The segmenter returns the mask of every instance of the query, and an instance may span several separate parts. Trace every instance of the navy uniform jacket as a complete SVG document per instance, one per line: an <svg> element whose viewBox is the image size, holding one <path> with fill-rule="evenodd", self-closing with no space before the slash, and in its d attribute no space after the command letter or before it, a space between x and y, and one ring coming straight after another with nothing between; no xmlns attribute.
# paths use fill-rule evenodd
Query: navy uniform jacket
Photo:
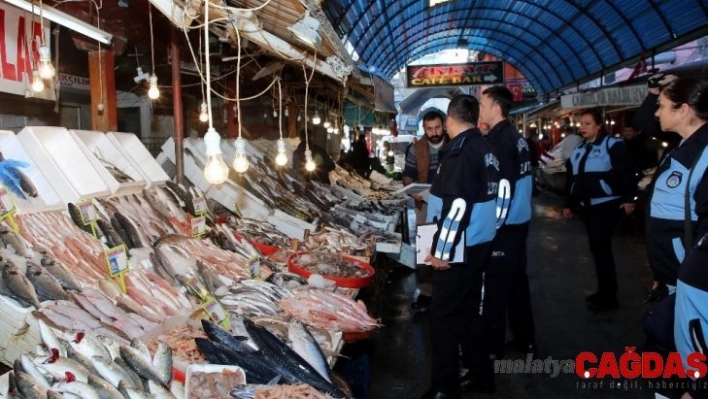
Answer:
<svg viewBox="0 0 708 399"><path fill-rule="evenodd" d="M502 182L502 190L499 194L498 213L499 218L497 227L504 225L517 225L527 223L531 220L531 201L533 184L531 173L531 160L527 141L521 136L508 120L504 120L493 127L487 136L488 141L492 147L500 163L501 180L508 182L508 186Z"/></svg>
<svg viewBox="0 0 708 399"><path fill-rule="evenodd" d="M694 237L699 237L708 232L708 178L705 173L708 166L708 153L705 149L708 144L708 124L705 124L664 158L657 170L649 192L646 228L648 255L655 279L666 284L675 285L680 265L684 259L686 251L683 244L685 225L685 200L686 184L689 184L689 194ZM688 183L690 168L694 170Z"/></svg>
<svg viewBox="0 0 708 399"><path fill-rule="evenodd" d="M499 163L490 146L482 136L479 129L474 128L462 132L440 149L440 162L437 175L431 187L428 202L427 222L431 222L437 218L438 222L438 230L434 237L431 254L440 260L451 260L454 256L454 248L460 242L461 230L465 232L465 247L471 247L493 241L496 231L495 199L498 191L499 175Z"/></svg>
<svg viewBox="0 0 708 399"><path fill-rule="evenodd" d="M566 164L567 174L565 207L571 208L579 204L590 206L618 199L623 203L634 202L637 189L637 184L634 166L629 153L622 139L616 138L605 134L600 136L592 143L584 140L572 153Z"/></svg>

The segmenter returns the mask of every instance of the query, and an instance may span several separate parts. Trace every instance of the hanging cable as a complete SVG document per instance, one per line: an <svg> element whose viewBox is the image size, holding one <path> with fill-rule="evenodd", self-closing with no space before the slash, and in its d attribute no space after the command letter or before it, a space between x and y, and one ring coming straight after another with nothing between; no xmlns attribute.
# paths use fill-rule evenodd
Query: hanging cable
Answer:
<svg viewBox="0 0 708 399"><path fill-rule="evenodd" d="M306 160L305 167L307 171L311 172L315 170L316 166L312 158L312 153L309 147L309 143L308 122L309 122L308 107L309 85L314 75L317 58L317 52L315 49L314 58L314 63L312 71L308 79L306 65L303 61L303 71L305 79L305 137L306 145L305 156Z"/></svg>
<svg viewBox="0 0 708 399"><path fill-rule="evenodd" d="M235 143L236 152L233 165L235 170L240 173L245 173L249 167L249 163L245 151L245 141L242 137L242 123L241 110L240 87L241 56L241 39L239 29L235 29L237 40L237 57L238 55L237 63L236 86L236 102L238 125L238 137Z"/></svg>
<svg viewBox="0 0 708 399"><path fill-rule="evenodd" d="M157 78L155 68L154 43L153 18L152 20L152 4L148 2L149 14L150 39L151 41L151 51L152 73L149 79L149 84L148 97L153 100L158 99L160 94L157 82Z"/></svg>
<svg viewBox="0 0 708 399"><path fill-rule="evenodd" d="M276 165L283 166L287 164L287 156L285 153L286 147L285 142L283 138L282 123L283 109L283 103L281 83L279 77L278 80L279 106L279 138L277 142L277 155L275 159Z"/></svg>

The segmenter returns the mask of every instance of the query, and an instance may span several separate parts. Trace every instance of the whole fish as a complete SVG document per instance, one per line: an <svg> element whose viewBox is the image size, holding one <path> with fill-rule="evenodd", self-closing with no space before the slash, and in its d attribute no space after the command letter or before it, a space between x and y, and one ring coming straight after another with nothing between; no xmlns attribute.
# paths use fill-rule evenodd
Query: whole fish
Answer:
<svg viewBox="0 0 708 399"><path fill-rule="evenodd" d="M76 395L84 399L100 399L100 397L96 390L90 385L87 382L75 381L70 382L66 381L60 381L55 387L57 391L64 393L68 393Z"/></svg>
<svg viewBox="0 0 708 399"><path fill-rule="evenodd" d="M69 345L66 351L67 353L66 357L77 362L83 366L89 371L90 375L98 375L98 371L94 367L92 361L87 357L82 354Z"/></svg>
<svg viewBox="0 0 708 399"><path fill-rule="evenodd" d="M115 217L116 212L110 219L111 226L116 234L120 237L120 241L124 243L128 248L135 248L136 246L131 239L131 238L120 221Z"/></svg>
<svg viewBox="0 0 708 399"><path fill-rule="evenodd" d="M5 246L9 246L14 250L16 254L23 257L27 257L30 253L30 252L22 238L16 234L12 231L6 228L3 224L0 228L0 239Z"/></svg>
<svg viewBox="0 0 708 399"><path fill-rule="evenodd" d="M216 343L204 338L195 338L195 342L200 350L210 363L217 364L233 365L241 367L245 371L247 381L254 383L265 383L271 380L279 374L273 367L268 360L259 353L239 353L222 344Z"/></svg>
<svg viewBox="0 0 708 399"><path fill-rule="evenodd" d="M144 390L144 384L141 378L125 361L122 357L118 357L113 361L119 366L128 374L135 386L139 390Z"/></svg>
<svg viewBox="0 0 708 399"><path fill-rule="evenodd" d="M165 381L170 382L172 378L173 360L173 356L171 347L161 342L160 342L153 358L152 362L155 367L157 371L161 381Z"/></svg>
<svg viewBox="0 0 708 399"><path fill-rule="evenodd" d="M131 388L135 388L136 386L132 379L127 372L113 361L111 359L99 356L95 356L91 358L95 368L99 372L100 376L112 385L118 389L121 382L127 385Z"/></svg>
<svg viewBox="0 0 708 399"><path fill-rule="evenodd" d="M68 341L72 348L93 361L93 356L98 356L106 358L110 358L110 351L94 337L82 331L76 331L70 330L62 332L64 339Z"/></svg>
<svg viewBox="0 0 708 399"><path fill-rule="evenodd" d="M4 285L12 296L24 303L34 306L39 310L40 302L34 287L27 277L21 273L17 267L9 261L6 261L2 271L2 277Z"/></svg>
<svg viewBox="0 0 708 399"><path fill-rule="evenodd" d="M59 339L52 329L47 324L44 320L40 319L38 321L40 332L40 336L42 341L49 350L54 349L58 349L60 356L66 356L66 352L61 344L60 345Z"/></svg>
<svg viewBox="0 0 708 399"><path fill-rule="evenodd" d="M216 324L203 318L201 321L204 330L210 340L221 344L237 352L254 352L253 348L250 346L237 339L228 332Z"/></svg>
<svg viewBox="0 0 708 399"><path fill-rule="evenodd" d="M65 378L67 372L73 373L77 381L86 382L90 373L85 367L78 362L68 358L59 357L57 353L53 351L53 355L48 358L37 358L33 360L38 367L43 370L52 375L57 381Z"/></svg>
<svg viewBox="0 0 708 399"><path fill-rule="evenodd" d="M106 243L109 248L113 248L119 245L125 244L122 238L116 231L111 224L101 219L98 219L97 222L98 227L106 239Z"/></svg>
<svg viewBox="0 0 708 399"><path fill-rule="evenodd" d="M63 264L45 256L41 259L41 265L58 281L65 290L71 290L81 292L81 285L72 272Z"/></svg>
<svg viewBox="0 0 708 399"><path fill-rule="evenodd" d="M68 203L68 211L71 218L75 225L88 234L93 236L94 232L89 224L84 224L80 210L77 206L72 203ZM101 233L98 229L96 233Z"/></svg>
<svg viewBox="0 0 708 399"><path fill-rule="evenodd" d="M19 392L27 399L46 399L46 389L42 389L38 384L34 378L27 374L21 371L14 371L14 382Z"/></svg>
<svg viewBox="0 0 708 399"><path fill-rule="evenodd" d="M129 386L125 381L120 381L118 388L120 393L124 396L125 399L155 399L152 395L148 393L134 388Z"/></svg>
<svg viewBox="0 0 708 399"><path fill-rule="evenodd" d="M129 238L130 242L133 244L133 248L139 248L152 246L150 242L144 234L142 230L134 221L119 212L113 215L123 228Z"/></svg>
<svg viewBox="0 0 708 399"><path fill-rule="evenodd" d="M117 388L112 385L105 380L94 375L90 375L88 379L88 384L93 387L101 399L124 399L122 394L119 392Z"/></svg>
<svg viewBox="0 0 708 399"><path fill-rule="evenodd" d="M66 291L62 287L62 286L56 278L43 267L29 260L27 262L27 277L34 287L40 301L51 300L66 300L68 299Z"/></svg>
<svg viewBox="0 0 708 399"><path fill-rule="evenodd" d="M329 394L336 398L343 398L347 396L339 389L325 379L310 365L282 341L267 330L256 325L251 321L245 318L244 322L249 335L258 346L263 355L270 363L273 367L275 371L282 375L286 382L291 383L304 383L310 385L321 392Z"/></svg>
<svg viewBox="0 0 708 399"><path fill-rule="evenodd" d="M37 384L41 389L47 390L51 388L51 381L48 381L44 374L43 374L26 354L20 356L19 362L22 370L17 370L17 367L15 367L15 371L21 371L27 374L33 378Z"/></svg>
<svg viewBox="0 0 708 399"><path fill-rule="evenodd" d="M66 394L63 394L53 390L47 390L46 395L47 395L47 399L69 399Z"/></svg>
<svg viewBox="0 0 708 399"><path fill-rule="evenodd" d="M290 323L288 330L288 338L291 343L291 348L304 359L323 377L328 381L332 383L331 376L331 371L328 362L319 345L305 325L296 321Z"/></svg>
<svg viewBox="0 0 708 399"><path fill-rule="evenodd" d="M148 388L149 392L153 395L155 399L176 399L174 395L166 388L158 383L157 383L149 379L148 384Z"/></svg>
<svg viewBox="0 0 708 399"><path fill-rule="evenodd" d="M120 351L121 356L130 367L140 376L148 380L152 380L166 386L169 382L169 380L165 380L152 364L149 359L145 359L144 355L137 349L131 347L121 346Z"/></svg>

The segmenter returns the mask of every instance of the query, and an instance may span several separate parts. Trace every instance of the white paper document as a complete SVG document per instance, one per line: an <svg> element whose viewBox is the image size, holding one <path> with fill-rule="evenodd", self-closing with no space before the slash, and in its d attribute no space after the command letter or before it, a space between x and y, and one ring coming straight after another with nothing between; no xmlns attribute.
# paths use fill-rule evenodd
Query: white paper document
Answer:
<svg viewBox="0 0 708 399"><path fill-rule="evenodd" d="M418 225L416 235L416 263L419 265L430 265L430 263L423 261L431 251L434 236L437 231L437 224L425 224L423 225ZM458 244L455 249L455 256L449 263L464 263L465 245L465 237L463 230Z"/></svg>
<svg viewBox="0 0 708 399"><path fill-rule="evenodd" d="M431 186L430 184L416 183L412 183L394 192L394 194L400 194L402 193L408 195L419 194L424 192L428 192Z"/></svg>

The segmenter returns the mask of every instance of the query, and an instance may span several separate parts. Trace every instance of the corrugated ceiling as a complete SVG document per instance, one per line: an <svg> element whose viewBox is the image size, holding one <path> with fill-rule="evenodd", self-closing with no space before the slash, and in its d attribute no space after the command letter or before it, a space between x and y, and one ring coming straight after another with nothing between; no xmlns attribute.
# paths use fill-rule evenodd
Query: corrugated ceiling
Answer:
<svg viewBox="0 0 708 399"><path fill-rule="evenodd" d="M689 35L708 31L708 0L455 0L430 8L427 0L327 0L322 7L338 34L349 39L363 62L376 67L385 76L390 78L405 65L428 54L456 47L461 38L468 40L469 48L498 56L521 70L539 92L548 93L643 55L650 56L653 49L667 45Z"/></svg>

